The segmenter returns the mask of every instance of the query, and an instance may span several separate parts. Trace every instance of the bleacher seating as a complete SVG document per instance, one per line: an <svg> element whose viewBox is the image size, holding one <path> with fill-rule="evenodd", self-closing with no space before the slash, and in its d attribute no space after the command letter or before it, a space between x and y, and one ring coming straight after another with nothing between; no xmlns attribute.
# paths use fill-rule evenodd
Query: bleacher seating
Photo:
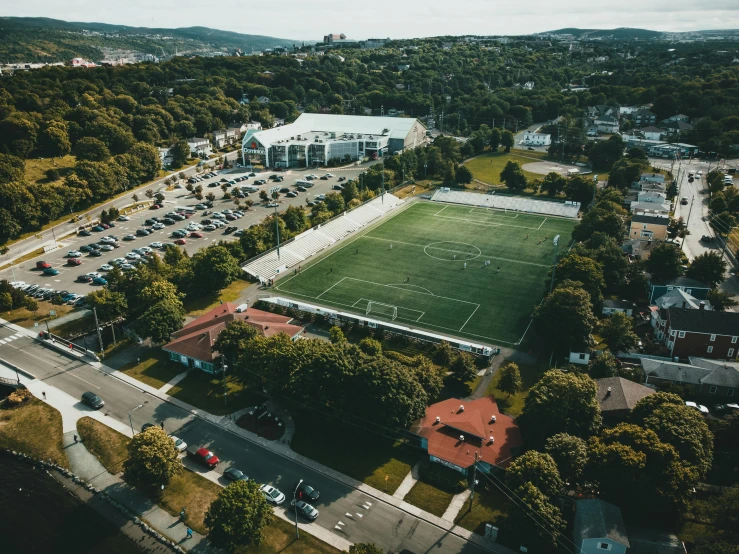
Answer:
<svg viewBox="0 0 739 554"><path fill-rule="evenodd" d="M274 249L248 262L242 269L253 276L268 279L273 279L281 268L289 268L299 264L309 257L338 241L352 234L356 230L381 217L404 202L391 194L385 194L384 197L378 197L315 228L311 231L304 233L297 238L280 247L280 259Z"/></svg>

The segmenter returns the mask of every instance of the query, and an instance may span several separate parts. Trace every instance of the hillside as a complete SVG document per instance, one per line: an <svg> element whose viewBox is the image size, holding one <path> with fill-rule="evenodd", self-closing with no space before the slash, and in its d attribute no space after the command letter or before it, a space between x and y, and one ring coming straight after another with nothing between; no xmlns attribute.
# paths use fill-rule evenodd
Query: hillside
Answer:
<svg viewBox="0 0 739 554"><path fill-rule="evenodd" d="M243 34L204 27L191 27L175 29L130 27L97 23L69 22L45 18L30 18L0 17L0 63L25 62L48 62L67 61L75 56L94 60L115 57L116 51L124 52L131 51L163 57L179 54L208 54L218 52L232 52L238 49L247 52L280 46L291 46L295 41L266 36Z"/></svg>
<svg viewBox="0 0 739 554"><path fill-rule="evenodd" d="M581 39L590 38L608 38L616 40L633 39L656 39L661 37L663 33L656 31L634 28L600 29L591 29L565 28L546 32L545 34L569 34Z"/></svg>

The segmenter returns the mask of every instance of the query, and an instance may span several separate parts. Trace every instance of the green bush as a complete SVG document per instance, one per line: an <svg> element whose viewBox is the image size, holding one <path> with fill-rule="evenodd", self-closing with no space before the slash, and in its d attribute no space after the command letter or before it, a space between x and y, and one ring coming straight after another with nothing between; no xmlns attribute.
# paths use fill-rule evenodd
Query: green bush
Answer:
<svg viewBox="0 0 739 554"><path fill-rule="evenodd" d="M428 484L432 485L445 492L452 494L456 494L460 493L466 489L468 485L466 478L459 473L451 469L424 459L419 468L419 474L422 480Z"/></svg>

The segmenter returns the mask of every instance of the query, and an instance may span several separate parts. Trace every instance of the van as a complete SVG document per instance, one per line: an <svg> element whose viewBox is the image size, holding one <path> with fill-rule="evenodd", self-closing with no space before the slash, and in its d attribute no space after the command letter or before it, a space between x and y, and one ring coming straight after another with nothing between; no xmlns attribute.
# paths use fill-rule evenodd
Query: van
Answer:
<svg viewBox="0 0 739 554"><path fill-rule="evenodd" d="M304 187L309 188L314 186L312 182L309 180L298 180L295 182L295 186L300 186Z"/></svg>

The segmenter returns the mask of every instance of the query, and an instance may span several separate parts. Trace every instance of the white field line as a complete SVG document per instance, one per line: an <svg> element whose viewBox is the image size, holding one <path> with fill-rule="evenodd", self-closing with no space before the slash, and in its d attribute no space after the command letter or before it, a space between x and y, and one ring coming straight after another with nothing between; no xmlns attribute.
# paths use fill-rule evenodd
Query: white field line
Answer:
<svg viewBox="0 0 739 554"><path fill-rule="evenodd" d="M478 305L462 326L459 330L458 332L462 332L462 330L474 315L479 308L479 305Z"/></svg>
<svg viewBox="0 0 739 554"><path fill-rule="evenodd" d="M494 208L472 207L469 212L474 215L479 213L478 210L486 214L493 212L500 211ZM504 219L516 219L522 214L518 213L512 216L508 216L506 211L504 213Z"/></svg>
<svg viewBox="0 0 739 554"><path fill-rule="evenodd" d="M449 205L445 205L442 209L438 211L435 215L438 215L442 213L448 206Z"/></svg>
<svg viewBox="0 0 739 554"><path fill-rule="evenodd" d="M346 278L346 276L339 281L334 284L330 287L325 290L320 294L315 298L317 299L319 298L328 292L336 286L343 282Z"/></svg>
<svg viewBox="0 0 739 554"><path fill-rule="evenodd" d="M542 222L537 230L539 230L544 224L546 222L548 218L545 218Z"/></svg>
<svg viewBox="0 0 739 554"><path fill-rule="evenodd" d="M361 279L349 277L344 278L347 279L384 287L391 288L408 292L430 296L443 299L477 306L479 307L478 303L471 302L459 299L437 295L432 293L431 294L413 290L407 289L402 289L396 286L383 284Z"/></svg>
<svg viewBox="0 0 739 554"><path fill-rule="evenodd" d="M482 252L479 257L487 259L493 259L539 267L551 267L551 264L542 264L494 256L487 256ZM421 248L426 248L426 246L401 241L392 239L388 239L366 235L364 238L383 241L400 244ZM446 251L457 254L468 254L466 252L450 249L448 249L433 247L437 250ZM463 261L462 259L457 261Z"/></svg>
<svg viewBox="0 0 739 554"><path fill-rule="evenodd" d="M490 223L476 222L468 219L456 217L435 214L434 217L438 217L448 219L462 221L466 223L474 225L491 227L506 226L516 228L534 230L539 230L540 226L538 227L530 227L519 225L513 225L502 223Z"/></svg>

